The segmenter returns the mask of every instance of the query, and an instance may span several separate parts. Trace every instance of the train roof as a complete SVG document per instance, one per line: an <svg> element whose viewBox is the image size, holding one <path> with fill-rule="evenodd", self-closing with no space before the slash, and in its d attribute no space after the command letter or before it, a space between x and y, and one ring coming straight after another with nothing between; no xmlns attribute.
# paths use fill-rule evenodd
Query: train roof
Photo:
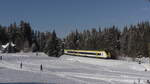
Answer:
<svg viewBox="0 0 150 84"><path fill-rule="evenodd" d="M85 51L98 52L107 52L104 50L82 50L70 49L64 49L64 50L77 51Z"/></svg>

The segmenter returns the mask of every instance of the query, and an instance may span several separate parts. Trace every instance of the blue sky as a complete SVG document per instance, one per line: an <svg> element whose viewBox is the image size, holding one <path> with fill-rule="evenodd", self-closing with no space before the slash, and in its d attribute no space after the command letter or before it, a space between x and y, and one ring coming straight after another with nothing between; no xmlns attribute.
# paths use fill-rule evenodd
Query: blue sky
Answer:
<svg viewBox="0 0 150 84"><path fill-rule="evenodd" d="M142 21L150 21L150 2L149 2L145 0L1 0L0 3L0 24L4 26L8 26L10 24L15 22L18 23L22 20L26 21L30 23L33 29L43 31L52 31L54 28L58 34L59 37L63 37L65 36L71 31L75 30L76 28L80 30L81 31L84 29L96 28L101 27L109 27L113 25L115 25L121 28L126 25L133 24L135 24Z"/></svg>

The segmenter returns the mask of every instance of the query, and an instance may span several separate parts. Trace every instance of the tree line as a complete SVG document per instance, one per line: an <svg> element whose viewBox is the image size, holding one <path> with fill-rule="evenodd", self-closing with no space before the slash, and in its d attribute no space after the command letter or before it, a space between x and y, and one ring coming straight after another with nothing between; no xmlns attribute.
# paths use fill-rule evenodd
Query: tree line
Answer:
<svg viewBox="0 0 150 84"><path fill-rule="evenodd" d="M107 28L93 28L89 30L89 29L82 31L84 32L80 32L77 30L75 31L70 33L64 40L65 44L65 48L70 49L75 49L92 50L104 50L110 52L112 56L112 58L117 58L120 56L126 56L135 58L138 57L146 57L150 56L150 23L148 22L142 22L135 25L125 26L122 31L119 27L114 26Z"/></svg>
<svg viewBox="0 0 150 84"><path fill-rule="evenodd" d="M8 27L0 25L0 45L3 45L9 42L13 42L16 46L16 51L21 52L19 51L30 52L28 51L37 52L44 52L50 56L54 56L58 57L63 54L63 49L73 49L92 50L104 50L110 52L112 56L112 58L117 58L121 56L126 56L135 58L138 57L146 57L150 56L150 24L148 21L139 23L135 25L126 26L122 29L115 26L110 27L106 28L95 28L83 30L82 32L77 30L72 32L62 39L58 38L54 30L51 32L42 32L35 30L33 30L28 22L21 21L18 26L16 23L12 24L11 23Z"/></svg>
<svg viewBox="0 0 150 84"><path fill-rule="evenodd" d="M35 30L33 30L28 22L21 21L19 25L15 24L17 23L11 24L9 24L11 25L7 27L5 26L1 26L0 24L0 45L4 45L9 42L13 42L16 46L15 50L18 52L22 51L25 52L31 52L29 51L36 52L44 52L50 56L55 56L57 57L61 55L62 53L62 47L61 49L62 44L61 39L58 38L55 32L55 30L54 30L51 32L42 32Z"/></svg>

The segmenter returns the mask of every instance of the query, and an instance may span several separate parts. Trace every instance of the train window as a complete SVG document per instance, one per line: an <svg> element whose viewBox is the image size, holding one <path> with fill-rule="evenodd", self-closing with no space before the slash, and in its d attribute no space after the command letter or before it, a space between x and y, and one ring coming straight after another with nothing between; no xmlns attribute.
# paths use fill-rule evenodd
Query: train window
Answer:
<svg viewBox="0 0 150 84"><path fill-rule="evenodd" d="M96 54L99 55L101 55L101 53Z"/></svg>
<svg viewBox="0 0 150 84"><path fill-rule="evenodd" d="M76 53L78 52L72 51L67 51L67 53Z"/></svg>
<svg viewBox="0 0 150 84"><path fill-rule="evenodd" d="M84 54L96 55L96 53L86 52L79 52L77 53Z"/></svg>

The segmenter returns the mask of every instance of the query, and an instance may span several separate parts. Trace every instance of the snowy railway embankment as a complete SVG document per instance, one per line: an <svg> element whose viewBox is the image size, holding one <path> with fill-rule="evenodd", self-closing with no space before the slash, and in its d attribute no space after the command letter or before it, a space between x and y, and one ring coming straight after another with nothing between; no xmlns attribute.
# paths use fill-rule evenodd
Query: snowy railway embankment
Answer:
<svg viewBox="0 0 150 84"><path fill-rule="evenodd" d="M137 62L131 62L118 60L104 59L87 58L83 57L72 56L64 55L59 58L51 57L49 57L43 53L39 53L37 57L35 53L16 53L14 54L1 54L2 58L2 60L0 60L0 83L12 83L16 84L21 83L32 84L46 84L44 83L51 84L139 84L137 83L144 84L148 84L147 81L150 80L150 65L147 63L138 64ZM41 68L41 64L42 66L42 71ZM147 69L147 71L144 70Z"/></svg>

